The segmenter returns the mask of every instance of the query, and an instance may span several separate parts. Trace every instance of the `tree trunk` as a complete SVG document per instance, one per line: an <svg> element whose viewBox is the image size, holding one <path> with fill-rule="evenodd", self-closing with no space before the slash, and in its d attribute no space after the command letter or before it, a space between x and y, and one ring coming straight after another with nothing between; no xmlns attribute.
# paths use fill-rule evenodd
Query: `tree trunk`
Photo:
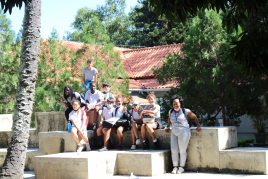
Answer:
<svg viewBox="0 0 268 179"><path fill-rule="evenodd" d="M23 23L23 37L22 41L21 62L19 78L19 83L17 91L15 108L13 120L12 133L11 140L8 147L6 157L2 168L0 172L0 178L23 178L26 155L27 147L28 146L29 130L34 100L35 89L35 85L37 77L37 63L40 43L41 11L41 0L25 0L25 13Z"/></svg>

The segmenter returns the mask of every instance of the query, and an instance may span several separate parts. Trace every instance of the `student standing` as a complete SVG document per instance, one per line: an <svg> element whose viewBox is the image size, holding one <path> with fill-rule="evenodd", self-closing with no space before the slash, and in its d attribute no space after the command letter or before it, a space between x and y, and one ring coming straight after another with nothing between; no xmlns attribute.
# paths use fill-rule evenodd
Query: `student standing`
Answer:
<svg viewBox="0 0 268 179"><path fill-rule="evenodd" d="M197 133L201 130L198 118L197 117L191 110L186 108L182 108L182 98L175 95L172 99L172 103L173 107L169 112L168 125L166 130L168 133L171 129L170 143L171 147L171 154L173 166L174 167L171 173L174 174L179 174L184 172L184 167L186 162L187 156L187 150L189 142L191 136L191 132L189 124L187 119L189 118L190 120L194 121L197 127L196 128Z"/></svg>

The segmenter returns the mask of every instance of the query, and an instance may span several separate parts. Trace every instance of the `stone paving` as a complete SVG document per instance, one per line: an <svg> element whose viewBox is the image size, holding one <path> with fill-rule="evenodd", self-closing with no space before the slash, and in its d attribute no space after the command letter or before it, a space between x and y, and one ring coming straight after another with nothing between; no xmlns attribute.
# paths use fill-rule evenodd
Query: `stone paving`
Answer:
<svg viewBox="0 0 268 179"><path fill-rule="evenodd" d="M168 173L161 175L151 177L147 177L137 176L131 178L130 176L107 176L107 178L105 179L146 179L150 178L155 179L164 179L162 178L169 179L182 179L197 178L216 179L214 178L221 179L227 179L225 178L232 179L242 179L240 178L247 179L262 179L266 178L267 179L267 175L258 175L240 174L233 174L215 173L206 173L190 172L186 172L182 174L172 174ZM35 179L35 177L34 172L30 171L26 171L24 177L24 179Z"/></svg>

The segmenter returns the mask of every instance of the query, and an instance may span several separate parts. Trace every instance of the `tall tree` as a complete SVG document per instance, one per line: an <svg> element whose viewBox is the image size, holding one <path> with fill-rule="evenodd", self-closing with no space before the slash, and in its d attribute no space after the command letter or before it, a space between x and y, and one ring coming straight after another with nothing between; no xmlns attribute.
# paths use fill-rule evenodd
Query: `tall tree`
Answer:
<svg viewBox="0 0 268 179"><path fill-rule="evenodd" d="M11 140L8 146L7 153L3 166L0 172L0 178L23 178L26 155L27 147L28 146L29 130L34 100L35 89L35 85L37 77L37 64L40 42L41 13L41 0L16 0L12 1L6 0L1 0L0 3L5 12L8 10L12 13L12 9L15 5L21 7L23 2L25 5L25 12L23 22L23 36L22 43L21 60L19 76L19 81L16 98L15 110L13 118L13 122Z"/></svg>
<svg viewBox="0 0 268 179"><path fill-rule="evenodd" d="M201 10L202 11L207 8L209 9L222 10L225 14L224 23L229 30L237 29L242 28L242 33L240 34L240 38L233 41L234 46L232 49L232 58L245 66L247 71L253 72L258 74L259 73L267 75L268 69L268 63L266 59L268 58L268 10L268 0L250 1L241 1L219 0L216 1L212 0L200 1L190 0L186 1L178 0L172 0L168 1L162 0L149 0L150 4L158 14L165 15L168 19L173 20L179 19L185 22L185 21L189 15L194 16Z"/></svg>
<svg viewBox="0 0 268 179"><path fill-rule="evenodd" d="M186 28L179 21L175 21L169 20L163 16L159 16L151 9L149 5L148 0L142 0L134 9L130 14L130 19L134 27L131 30L131 34L130 45L137 46L152 46L168 44L176 43L180 43L184 40L184 36Z"/></svg>

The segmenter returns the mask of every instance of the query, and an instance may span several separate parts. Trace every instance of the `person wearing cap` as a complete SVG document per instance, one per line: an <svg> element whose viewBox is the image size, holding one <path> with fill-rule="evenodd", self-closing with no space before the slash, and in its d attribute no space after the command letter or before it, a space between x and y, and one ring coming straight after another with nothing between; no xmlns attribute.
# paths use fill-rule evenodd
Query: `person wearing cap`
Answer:
<svg viewBox="0 0 268 179"><path fill-rule="evenodd" d="M103 108L107 105L107 101L109 98L113 98L114 100L114 97L112 93L110 92L111 86L108 82L103 82L102 87L103 88L102 92L103 96L102 105L99 110L98 113L99 113L98 118L98 123L101 123L99 122L104 120L102 118L102 114Z"/></svg>
<svg viewBox="0 0 268 179"><path fill-rule="evenodd" d="M143 122L142 119L142 108L138 105L140 104L138 100L133 100L132 105L132 109L128 111L131 117L131 133L132 145L130 149L133 150L137 149L136 148L136 145L140 145L141 144L141 140L139 139L138 132L138 128L140 128Z"/></svg>
<svg viewBox="0 0 268 179"><path fill-rule="evenodd" d="M102 117L101 116L101 121L99 122L99 126L96 131L97 139L97 145L98 147L103 144L103 134L102 130L103 128L102 123L108 119L112 118L113 116L114 106L113 106L115 101L114 97L109 97L106 104L103 108L101 115ZM104 148L105 146L107 150L107 144L108 140L105 144L104 142Z"/></svg>
<svg viewBox="0 0 268 179"><path fill-rule="evenodd" d="M102 85L103 90L102 91L104 100L103 98L103 104L105 107L106 101L107 99L111 97L114 98L113 94L110 92L111 86L108 82L104 82Z"/></svg>
<svg viewBox="0 0 268 179"><path fill-rule="evenodd" d="M93 61L90 59L87 60L87 65L84 69L83 67L82 84L82 88L88 89L90 88L90 84L95 81L95 82L97 81L97 77L98 71L94 66L93 68Z"/></svg>

